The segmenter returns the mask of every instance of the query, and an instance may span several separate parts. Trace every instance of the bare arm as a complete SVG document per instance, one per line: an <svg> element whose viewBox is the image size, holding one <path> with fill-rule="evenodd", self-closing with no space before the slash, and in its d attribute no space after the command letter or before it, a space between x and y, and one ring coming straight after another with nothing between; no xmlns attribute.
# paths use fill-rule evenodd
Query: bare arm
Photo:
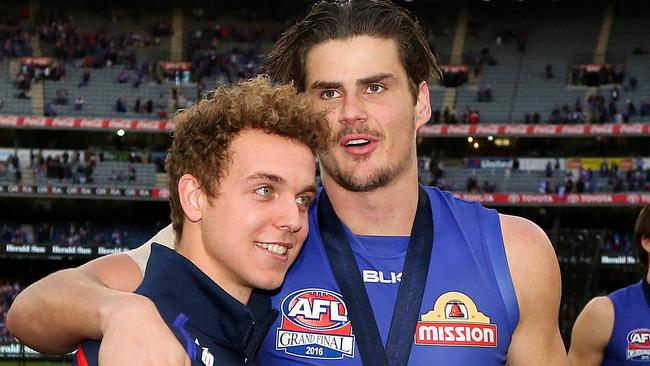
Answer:
<svg viewBox="0 0 650 366"><path fill-rule="evenodd" d="M601 366L604 357L607 345L610 339L614 324L614 310L613 305L610 299L606 297L596 297L587 304L576 320L572 332L571 346L569 352L569 359L572 366Z"/></svg>
<svg viewBox="0 0 650 366"><path fill-rule="evenodd" d="M546 235L537 225L520 217L501 215L501 225L508 262L519 306L519 321L512 338L507 359L507 365L515 366L522 365L530 366L539 365L568 365L567 355L559 331L558 320L561 292L561 286L559 266L552 246Z"/></svg>
<svg viewBox="0 0 650 366"><path fill-rule="evenodd" d="M31 285L17 296L7 316L7 324L10 331L23 342L44 353L62 353L69 352L84 339L101 339L102 333L101 320L109 316L126 301L138 301L140 296L128 293L136 289L142 279L142 274L134 261L124 254L115 254L94 260L78 268L59 271Z"/></svg>
<svg viewBox="0 0 650 366"><path fill-rule="evenodd" d="M25 343L44 353L64 353L72 350L80 342L87 339L102 339L99 357L103 366L135 364L140 365L189 365L190 361L180 344L160 316L154 304L147 298L131 293L142 281L142 268L149 251L149 242L127 255L119 254L99 258L80 267L57 272L37 282L26 289L16 298L6 319L10 331ZM168 227L151 239L173 247L173 243L165 243L165 238L173 238L172 227Z"/></svg>

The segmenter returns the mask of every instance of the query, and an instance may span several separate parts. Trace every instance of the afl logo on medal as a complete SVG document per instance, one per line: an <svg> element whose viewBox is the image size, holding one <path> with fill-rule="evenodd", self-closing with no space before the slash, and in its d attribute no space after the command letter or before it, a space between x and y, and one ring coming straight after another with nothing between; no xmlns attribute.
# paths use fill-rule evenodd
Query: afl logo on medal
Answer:
<svg viewBox="0 0 650 366"><path fill-rule="evenodd" d="M447 292L437 299L432 310L421 316L421 320L417 323L415 335L415 344L427 346L431 345L454 346L487 347L497 347L497 325L490 323L490 318L479 312L473 300L468 296L459 292Z"/></svg>
<svg viewBox="0 0 650 366"><path fill-rule="evenodd" d="M626 356L627 360L638 361L650 361L650 329L635 329L628 334L627 339L628 346L627 349L627 354Z"/></svg>
<svg viewBox="0 0 650 366"><path fill-rule="evenodd" d="M323 359L341 359L345 357L354 358L354 352L355 338L352 334L352 327L348 315L348 310L340 294L329 290L312 288L295 291L283 299L281 306L282 319L276 335L276 350L285 350L285 353L301 357Z"/></svg>

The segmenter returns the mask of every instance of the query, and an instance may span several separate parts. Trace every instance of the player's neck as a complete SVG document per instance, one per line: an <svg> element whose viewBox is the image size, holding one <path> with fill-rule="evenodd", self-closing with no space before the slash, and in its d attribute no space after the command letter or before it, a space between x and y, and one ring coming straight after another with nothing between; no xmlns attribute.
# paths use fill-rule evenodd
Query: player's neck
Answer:
<svg viewBox="0 0 650 366"><path fill-rule="evenodd" d="M341 187L328 176L323 175L323 183L334 208L339 218L354 234L363 235L408 236L410 234L417 207L418 197L418 182L417 169L414 167L387 185L371 192L351 192Z"/></svg>
<svg viewBox="0 0 650 366"><path fill-rule="evenodd" d="M188 230L184 227L183 232L176 249L179 254L183 255L220 287L231 296L243 304L247 304L249 300L252 290L250 287L243 286L236 281L231 274L228 273L223 266L215 262L212 255L208 253L201 239L200 230Z"/></svg>

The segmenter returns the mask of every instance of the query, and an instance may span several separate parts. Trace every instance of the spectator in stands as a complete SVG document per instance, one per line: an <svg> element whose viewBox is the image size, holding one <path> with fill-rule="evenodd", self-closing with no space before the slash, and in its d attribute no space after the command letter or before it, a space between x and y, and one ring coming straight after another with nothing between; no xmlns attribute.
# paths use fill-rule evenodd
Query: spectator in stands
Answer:
<svg viewBox="0 0 650 366"><path fill-rule="evenodd" d="M82 77L80 83L78 84L78 88L84 87L88 86L90 79L91 76L89 71L85 70L84 70L82 74Z"/></svg>
<svg viewBox="0 0 650 366"><path fill-rule="evenodd" d="M118 83L124 84L122 83L127 83L129 79L129 73L127 69L125 68L123 68L119 73L117 79Z"/></svg>
<svg viewBox="0 0 650 366"><path fill-rule="evenodd" d="M105 234L102 232L95 234L93 241L94 243L95 244L99 245L103 245L107 244L106 237L105 239Z"/></svg>
<svg viewBox="0 0 650 366"><path fill-rule="evenodd" d="M18 226L14 231L12 236L11 243L20 244L27 243L28 241L28 235L22 227L23 226Z"/></svg>
<svg viewBox="0 0 650 366"><path fill-rule="evenodd" d="M524 123L526 124L530 124L532 122L531 117L532 116L528 113L525 113L524 116Z"/></svg>
<svg viewBox="0 0 650 366"><path fill-rule="evenodd" d="M144 106L144 113L145 111L148 115L149 114L153 112L153 103L152 99L148 99Z"/></svg>
<svg viewBox="0 0 650 366"><path fill-rule="evenodd" d="M38 227L36 236L37 242L38 243L52 243L54 238L54 227L49 225L48 223L44 222Z"/></svg>
<svg viewBox="0 0 650 366"><path fill-rule="evenodd" d="M430 163L429 168L433 176L433 180L436 181L439 179L444 177L445 170L443 161L436 161L432 159Z"/></svg>
<svg viewBox="0 0 650 366"><path fill-rule="evenodd" d="M466 180L466 190L467 192L476 193L480 192L480 189L477 181L475 177L469 176Z"/></svg>
<svg viewBox="0 0 650 366"><path fill-rule="evenodd" d="M121 113L125 113L127 110L126 105L126 101L122 98L121 97L117 99L116 104L116 111Z"/></svg>
<svg viewBox="0 0 650 366"><path fill-rule="evenodd" d="M57 112L56 111L50 103L46 103L44 107L44 115L47 117L55 117L57 116Z"/></svg>
<svg viewBox="0 0 650 366"><path fill-rule="evenodd" d="M58 238L55 244L62 245L68 245L68 238L64 232L60 232L62 233L59 233Z"/></svg>
<svg viewBox="0 0 650 366"><path fill-rule="evenodd" d="M466 106L466 107L463 113L463 123L465 124L469 123L469 116L472 110L471 110L469 106Z"/></svg>
<svg viewBox="0 0 650 366"><path fill-rule="evenodd" d="M25 90L20 90L19 92L15 94L15 98L20 99L31 99L31 94L29 91Z"/></svg>
<svg viewBox="0 0 650 366"><path fill-rule="evenodd" d="M77 111L82 111L83 109L84 100L83 97L79 96L75 99L75 103L74 110Z"/></svg>
<svg viewBox="0 0 650 366"><path fill-rule="evenodd" d="M613 65L611 73L611 82L617 84L622 84L624 80L625 74L625 69L624 65L618 63ZM616 89L618 89L618 86L615 86Z"/></svg>
<svg viewBox="0 0 650 366"><path fill-rule="evenodd" d="M485 193L492 193L496 192L497 187L496 184L493 184L491 183L487 180L485 180L481 188L482 192Z"/></svg>
<svg viewBox="0 0 650 366"><path fill-rule="evenodd" d="M432 119L428 122L434 124L439 124L441 121L441 113L439 109L435 109L432 114Z"/></svg>
<svg viewBox="0 0 650 366"><path fill-rule="evenodd" d="M131 182L135 182L136 180L136 171L134 166L132 165L130 165L128 169L129 173L128 174L128 181Z"/></svg>
<svg viewBox="0 0 650 366"><path fill-rule="evenodd" d="M177 95L175 107L177 109L181 109L191 107L191 101L182 93L178 93Z"/></svg>
<svg viewBox="0 0 650 366"><path fill-rule="evenodd" d="M619 95L620 97L620 90L618 86L614 86L614 88L612 88L610 92L611 94L611 100L615 102L618 101Z"/></svg>
<svg viewBox="0 0 650 366"><path fill-rule="evenodd" d="M477 98L479 102L488 102L492 101L492 90L490 85L486 85L484 86L480 86L477 92Z"/></svg>
<svg viewBox="0 0 650 366"><path fill-rule="evenodd" d="M2 242L5 243L10 243L12 240L13 236L13 232L11 228L6 224L3 224L2 231Z"/></svg>
<svg viewBox="0 0 650 366"><path fill-rule="evenodd" d="M609 174L609 165L607 160L605 159L604 158L601 162L600 167L600 176L603 177L608 176Z"/></svg>
<svg viewBox="0 0 650 366"><path fill-rule="evenodd" d="M545 68L545 78L548 80L553 79L554 77L553 69L552 64L548 63Z"/></svg>
<svg viewBox="0 0 650 366"><path fill-rule="evenodd" d="M623 183L623 179L619 176L615 174L612 174L608 179L609 190L618 193L616 192L621 192L623 189L624 184Z"/></svg>
<svg viewBox="0 0 650 366"><path fill-rule="evenodd" d="M475 110L471 110L468 117L468 123L474 125L479 123L480 121L480 115L478 109L473 109Z"/></svg>
<svg viewBox="0 0 650 366"><path fill-rule="evenodd" d="M539 184L538 192L544 194L542 193L546 193L548 187L548 183L549 183L547 179L542 179Z"/></svg>
<svg viewBox="0 0 650 366"><path fill-rule="evenodd" d="M585 191L585 183L582 178L579 178L575 185L576 192L579 193L584 193Z"/></svg>
<svg viewBox="0 0 650 366"><path fill-rule="evenodd" d="M638 80L636 76L631 76L629 80L629 89L634 92L635 92L638 86Z"/></svg>
<svg viewBox="0 0 650 366"><path fill-rule="evenodd" d="M7 161L7 165L9 168L9 172L13 174L14 176L14 180L16 183L20 182L20 181L22 177L22 173L20 164L20 160L16 154L11 154L10 156L9 154Z"/></svg>
<svg viewBox="0 0 650 366"><path fill-rule="evenodd" d="M451 121L451 113L449 107L445 107L444 111L443 112L443 120L444 124L449 124Z"/></svg>
<svg viewBox="0 0 650 366"><path fill-rule="evenodd" d="M564 191L568 194L572 193L574 187L574 183L573 178L565 178L565 183L564 187L565 189Z"/></svg>
<svg viewBox="0 0 650 366"><path fill-rule="evenodd" d="M56 95L53 101L53 104L58 105L67 105L68 103L68 93L67 89L63 88L57 88L56 91Z"/></svg>
<svg viewBox="0 0 650 366"><path fill-rule="evenodd" d="M22 289L22 285L17 282L11 282L4 280L0 283L0 344L12 343L17 341L8 331L4 322L9 308L15 298Z"/></svg>
<svg viewBox="0 0 650 366"><path fill-rule="evenodd" d="M122 171L113 169L111 172L111 176L110 176L109 180L117 182L119 182L123 181L125 177L124 176Z"/></svg>

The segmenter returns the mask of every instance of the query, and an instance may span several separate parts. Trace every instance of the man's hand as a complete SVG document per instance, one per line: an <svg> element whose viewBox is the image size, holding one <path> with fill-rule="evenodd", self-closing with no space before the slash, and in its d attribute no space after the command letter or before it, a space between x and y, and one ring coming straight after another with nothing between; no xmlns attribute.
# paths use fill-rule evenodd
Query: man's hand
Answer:
<svg viewBox="0 0 650 366"><path fill-rule="evenodd" d="M126 293L115 301L101 309L102 327L103 337L99 353L99 363L103 366L142 365L190 366L191 362L182 346L162 319L153 303L148 299L139 295Z"/></svg>

